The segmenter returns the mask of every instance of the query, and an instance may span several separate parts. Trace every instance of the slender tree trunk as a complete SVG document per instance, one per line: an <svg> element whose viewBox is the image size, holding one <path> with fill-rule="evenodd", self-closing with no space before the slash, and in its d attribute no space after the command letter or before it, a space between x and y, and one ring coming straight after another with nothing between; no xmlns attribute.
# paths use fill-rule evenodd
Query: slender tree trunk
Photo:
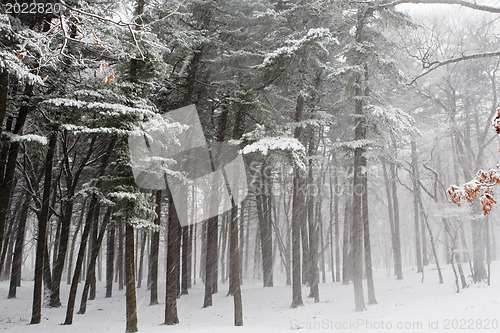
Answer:
<svg viewBox="0 0 500 333"><path fill-rule="evenodd" d="M260 243L262 248L261 252L262 256L263 282L263 287L273 287L273 281L272 238L271 222L269 218L268 210L270 209L267 204L266 191L268 187L263 184L268 181L266 180L263 174L265 171L265 163L262 163L261 172L261 180L262 184L261 189L264 194L256 196L257 208L259 219Z"/></svg>
<svg viewBox="0 0 500 333"><path fill-rule="evenodd" d="M7 110L8 90L9 76L8 72L4 67L0 72L0 135L2 134L3 126L3 122L6 115ZM0 246L2 244L1 240L0 242Z"/></svg>
<svg viewBox="0 0 500 333"><path fill-rule="evenodd" d="M123 243L124 237L124 230L123 226L119 226L118 231L118 249L117 264L116 262L118 273L118 278L119 290L123 290L124 286L124 241Z"/></svg>
<svg viewBox="0 0 500 333"><path fill-rule="evenodd" d="M114 266L115 254L115 235L116 231L114 227L107 230L107 243L106 266L106 292L105 297L108 298L112 297L113 281Z"/></svg>
<svg viewBox="0 0 500 333"><path fill-rule="evenodd" d="M338 171L336 166L335 175L335 182L334 205L335 227L335 264L336 268L335 273L335 281L337 282L341 281L340 274L341 269L340 258L340 229L339 206L339 197L340 189L338 181Z"/></svg>
<svg viewBox="0 0 500 333"><path fill-rule="evenodd" d="M71 283L71 276L72 278L71 272L73 268L73 264L74 252L75 247L78 234L82 226L85 214L85 206L83 202L82 204L81 211L79 219L78 224L74 232L71 243L67 268L67 284L70 285Z"/></svg>
<svg viewBox="0 0 500 333"><path fill-rule="evenodd" d="M189 226L185 226L181 228L182 230L182 266L181 291L181 295L187 295L188 293L188 277L190 273L188 269L189 253L188 254L189 240Z"/></svg>
<svg viewBox="0 0 500 333"><path fill-rule="evenodd" d="M307 217L309 236L309 264L310 292L309 297L314 299L317 304L319 301L319 289L318 252L318 226L316 222L316 218L314 212L315 203L314 194L310 188L307 192ZM313 185L314 181L313 172L313 162L311 157L317 152L314 144L315 136L313 133L309 133L310 137L309 142L309 152L308 181L307 179L309 185Z"/></svg>
<svg viewBox="0 0 500 333"><path fill-rule="evenodd" d="M160 235L160 231L155 231L152 235L150 256L150 260L149 264L151 268L151 282L150 301L150 305L154 305L158 304L158 259L159 255ZM162 191L158 190L156 193L156 217L154 222L156 226L161 226L162 198Z"/></svg>
<svg viewBox="0 0 500 333"><path fill-rule="evenodd" d="M362 200L363 233L364 237L365 263L365 268L367 280L368 300L368 304L375 304L377 303L375 295L374 280L373 281L372 262L371 246L370 235L369 218L368 199L368 184L367 173L365 172L362 176L363 191ZM366 171L367 169L367 162L365 157L363 155L362 160L362 164Z"/></svg>
<svg viewBox="0 0 500 333"><path fill-rule="evenodd" d="M179 323L177 312L177 291L179 282L176 270L178 259L180 255L180 251L178 235L179 222L172 196L169 192L168 194L169 202L168 227L168 238L167 261L166 284L165 318L165 325L174 325Z"/></svg>
<svg viewBox="0 0 500 333"><path fill-rule="evenodd" d="M57 146L57 132L55 131L51 133L45 164L45 169L44 184L42 202L41 211L39 219L36 254L34 284L32 313L31 324L39 324L41 321L42 293L42 284L44 264L44 259L46 244L46 233L49 216L49 210L52 181L52 169L54 156Z"/></svg>
<svg viewBox="0 0 500 333"><path fill-rule="evenodd" d="M21 279L22 257L24 245L26 225L26 221L27 221L30 203L32 198L31 194L26 194L24 200L19 218L19 223L18 228L16 234L16 242L14 250L13 261L11 272L11 277L8 297L9 299L16 298L17 287L20 286Z"/></svg>
<svg viewBox="0 0 500 333"><path fill-rule="evenodd" d="M350 245L351 235L351 223L348 222L351 220L352 207L352 203L350 198L346 196L344 206L344 212L343 235L343 251L342 258L343 256L342 265L342 285L348 285L351 278L351 260L350 251L351 243Z"/></svg>
<svg viewBox="0 0 500 333"><path fill-rule="evenodd" d="M363 292L362 275L363 237L362 202L363 191L366 191L363 187L363 173L365 172L363 164L363 155L366 151L363 147L359 146L354 149L353 184L353 201L352 238L352 278L354 287L355 311L361 311L365 310L365 304ZM354 140L359 141L366 139L366 132L363 119L363 101L364 93L362 87L364 84L364 80L363 76L359 75L356 80L355 91L356 100L355 101L355 121ZM359 12L356 27L356 43L360 44L364 41L363 34L365 13Z"/></svg>
<svg viewBox="0 0 500 333"><path fill-rule="evenodd" d="M422 272L422 252L421 248L420 219L419 220L420 214L418 204L419 198L417 194L420 190L418 182L419 180L418 165L418 160L415 141L411 141L411 156L412 160L411 169L412 173L413 195L413 200L415 231L415 247L417 266L417 272Z"/></svg>
<svg viewBox="0 0 500 333"><path fill-rule="evenodd" d="M145 250L146 245L147 235L145 231L142 231L141 244L139 262L138 275L137 288L141 288L142 284L144 266L144 262Z"/></svg>
<svg viewBox="0 0 500 333"><path fill-rule="evenodd" d="M400 238L400 230L399 207L399 202L397 193L396 178L397 178L396 171L396 167L394 163L391 163L389 168L391 177L392 197L393 201L392 204L394 211L394 252L395 270L395 274L398 280L403 279L402 268L401 243Z"/></svg>
<svg viewBox="0 0 500 333"><path fill-rule="evenodd" d="M234 326L243 326L242 303L242 298L240 284L240 272L241 274L240 265L240 260L238 238L238 206L233 202L231 213L230 236L230 261L231 265L230 270L230 289L232 292L234 300Z"/></svg>
<svg viewBox="0 0 500 333"><path fill-rule="evenodd" d="M301 267L300 256L301 226L305 221L304 211L303 209L305 201L304 198L302 175L302 171L296 166L294 171L293 188L292 211L292 302L291 307L295 308L299 306L303 306L301 283ZM304 108L304 100L303 96L299 95L297 101L295 117L295 121L299 122L302 120ZM294 132L294 137L299 140L302 138L302 129L298 126Z"/></svg>
<svg viewBox="0 0 500 333"><path fill-rule="evenodd" d="M126 333L134 333L138 331L137 305L136 302L136 291L134 259L134 228L129 224L125 224L125 265L126 287Z"/></svg>

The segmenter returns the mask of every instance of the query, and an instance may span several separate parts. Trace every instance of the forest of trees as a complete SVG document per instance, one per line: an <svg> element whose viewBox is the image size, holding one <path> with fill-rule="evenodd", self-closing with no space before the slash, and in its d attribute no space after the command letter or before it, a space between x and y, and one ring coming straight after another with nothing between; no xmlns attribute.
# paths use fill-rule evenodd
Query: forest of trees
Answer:
<svg viewBox="0 0 500 333"><path fill-rule="evenodd" d="M498 17L500 6L457 0L258 0L254 1L206 0L167 1L155 0L43 0L43 11L21 13L7 0L0 10L0 279L11 283L7 297L13 300L20 285L34 280L31 324L39 324L45 307L66 307L65 325L72 325L75 313L84 314L98 293L117 298L116 290L126 291L126 332L138 332L136 287L150 290L150 306L165 305L164 325L178 325L177 300L187 294L195 283L203 283L205 292L199 308L218 307L211 295L223 292L234 298L234 326L244 325L241 284L258 279L264 288L289 284L291 308L302 306L304 296L321 303L321 283L353 284L355 310L362 311L378 300L372 271L385 269L391 278L405 279L403 267L413 267L423 278L425 269L437 269L442 284L441 266L452 265L458 292L472 283L491 283L490 264L499 255L497 213L494 208L493 186L500 183L498 171L480 172L498 164L499 100L500 46ZM144 190L135 183L128 147L129 135L143 135L145 122L162 122L166 144L175 144L182 127L161 117L173 110L195 104L208 141L236 144L244 156L249 193L240 205L231 197L231 210L200 223L182 226L170 190ZM462 20L406 13L416 6L440 4L452 11L467 11ZM197 212L210 209L209 195L192 187L185 212L194 222ZM61 287L68 284L69 299L61 297ZM165 173L173 172L167 160L161 165ZM470 201L473 205L453 206L452 202ZM159 284L166 286L166 295L158 294Z"/></svg>

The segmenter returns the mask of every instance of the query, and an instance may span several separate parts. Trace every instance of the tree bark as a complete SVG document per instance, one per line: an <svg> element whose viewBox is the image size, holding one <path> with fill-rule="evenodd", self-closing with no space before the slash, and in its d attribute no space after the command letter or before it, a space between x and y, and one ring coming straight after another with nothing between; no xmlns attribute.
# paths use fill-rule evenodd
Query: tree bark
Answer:
<svg viewBox="0 0 500 333"><path fill-rule="evenodd" d="M116 234L115 228L110 228L107 232L107 243L106 266L106 292L105 297L108 298L112 297L113 281L114 266L115 252L115 232Z"/></svg>
<svg viewBox="0 0 500 333"><path fill-rule="evenodd" d="M134 229L128 222L125 226L125 265L126 287L126 333L134 333L138 331L138 323L137 312L135 280L134 255Z"/></svg>
<svg viewBox="0 0 500 333"><path fill-rule="evenodd" d="M301 223L305 221L303 208L305 203L303 190L302 171L296 166L294 170L293 188L292 211L292 302L291 307L295 308L299 306L303 306L301 283L301 264L300 259ZM304 98L300 94L297 99L295 118L296 123L302 120L304 108ZM302 138L302 129L298 126L294 131L294 137L299 140Z"/></svg>
<svg viewBox="0 0 500 333"><path fill-rule="evenodd" d="M155 231L152 235L150 257L149 263L151 272L151 280L150 301L150 305L154 305L158 304L158 259L159 255L160 235L160 231ZM161 226L162 198L162 191L158 190L156 193L156 217L154 222L156 226Z"/></svg>
<svg viewBox="0 0 500 333"><path fill-rule="evenodd" d="M165 318L165 325L172 325L179 323L177 312L177 292L179 281L177 275L176 269L180 254L180 250L178 240L178 235L179 221L171 193L168 193L169 206L168 223L168 238L167 261L166 284Z"/></svg>

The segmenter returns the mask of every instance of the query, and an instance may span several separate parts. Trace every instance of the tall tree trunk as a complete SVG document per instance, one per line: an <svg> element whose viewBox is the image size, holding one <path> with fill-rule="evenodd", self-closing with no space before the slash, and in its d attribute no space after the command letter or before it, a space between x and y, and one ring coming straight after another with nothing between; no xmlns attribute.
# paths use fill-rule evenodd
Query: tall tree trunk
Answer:
<svg viewBox="0 0 500 333"><path fill-rule="evenodd" d="M85 205L86 204L82 203L80 216L79 219L77 226L73 234L72 240L71 243L69 255L67 269L67 284L70 285L71 283L71 276L72 278L71 272L73 268L73 264L74 252L75 247L78 234L83 224L83 222L85 214Z"/></svg>
<svg viewBox="0 0 500 333"><path fill-rule="evenodd" d="M336 268L335 273L335 281L338 282L341 280L340 275L341 266L340 261L340 229L339 206L339 199L340 187L338 181L338 167L336 167L335 174L335 182L334 205L335 227L335 264Z"/></svg>
<svg viewBox="0 0 500 333"><path fill-rule="evenodd" d="M141 288L142 284L144 265L144 260L146 244L147 237L147 233L144 231L142 231L141 243L140 252L139 262L137 288Z"/></svg>
<svg viewBox="0 0 500 333"><path fill-rule="evenodd" d="M190 275L190 271L188 270L189 252L188 254L189 240L189 226L185 226L181 228L182 230L182 264L181 291L181 295L187 295L188 293L188 276Z"/></svg>
<svg viewBox="0 0 500 333"><path fill-rule="evenodd" d="M138 331L138 322L137 314L136 293L135 272L134 261L134 230L133 226L127 223L125 226L125 262L126 296L126 333L134 333Z"/></svg>
<svg viewBox="0 0 500 333"><path fill-rule="evenodd" d="M351 278L351 260L350 251L351 243L350 245L351 235L351 223L350 223L352 211L352 200L347 196L345 197L344 210L343 237L342 272L342 285L348 285ZM347 185L349 189L351 187Z"/></svg>
<svg viewBox="0 0 500 333"><path fill-rule="evenodd" d="M117 264L116 262L117 267L119 290L123 290L124 286L124 241L123 243L124 237L124 230L123 226L119 226L118 231L118 249Z"/></svg>
<svg viewBox="0 0 500 333"><path fill-rule="evenodd" d="M42 293L42 284L44 264L44 259L46 244L46 233L49 216L49 210L52 181L52 169L54 156L57 146L57 132L53 131L51 134L45 164L45 169L44 184L41 210L39 218L36 253L35 270L34 283L33 300L31 324L39 324L41 321Z"/></svg>
<svg viewBox="0 0 500 333"><path fill-rule="evenodd" d="M238 238L238 207L233 200L231 212L230 237L230 264L231 262L230 271L230 289L232 292L234 300L234 326L243 326L242 303L242 298L240 284L241 284L240 279L241 270L240 269L240 260Z"/></svg>
<svg viewBox="0 0 500 333"><path fill-rule="evenodd" d="M26 225L30 204L32 198L31 194L25 194L24 200L19 218L19 223L18 228L16 234L16 242L14 250L13 261L11 272L11 277L8 297L9 299L16 298L17 287L20 286L21 279L22 257L23 252L25 235Z"/></svg>
<svg viewBox="0 0 500 333"><path fill-rule="evenodd" d="M363 147L358 146L354 149L353 184L353 208L352 231L351 240L352 238L352 278L354 287L355 311L361 311L365 310L365 304L363 292L362 275L363 230L362 207L363 183L363 175L364 171L363 162L363 155L366 151ZM354 140L359 142L366 138L366 132L363 120L363 101L364 93L362 88L364 85L364 77L358 74L355 87L355 121ZM363 33L365 14L359 11L356 28L356 43L360 44L364 41Z"/></svg>
<svg viewBox="0 0 500 333"><path fill-rule="evenodd" d="M394 216L393 201L391 191L391 183L387 169L386 162L385 158L380 158L383 174L386 193L389 219L390 230L391 234L391 243L393 255L396 253L395 247L396 243L395 239ZM394 261L394 266L396 265L396 261Z"/></svg>
<svg viewBox="0 0 500 333"><path fill-rule="evenodd" d="M309 236L309 264L310 292L309 297L315 299L315 303L319 302L319 282L318 259L318 228L314 212L315 202L314 198L315 194L312 191L312 185L314 184L313 167L313 162L312 157L316 152L316 148L314 143L315 137L311 130L309 134L309 149L308 153L309 157L308 174L307 181L309 186L311 186L307 192L307 217Z"/></svg>
<svg viewBox="0 0 500 333"><path fill-rule="evenodd" d="M168 238L166 284L165 318L165 325L172 325L179 323L177 312L177 293L179 281L176 270L178 259L179 261L180 251L178 235L179 221L171 193L168 193L169 206L168 223Z"/></svg>
<svg viewBox="0 0 500 333"><path fill-rule="evenodd" d="M264 161L261 166L261 189L264 193L256 196L257 208L259 220L260 241L261 247L263 278L263 287L273 287L273 282L272 235L271 222L269 219L269 214L270 207L266 204L268 203L266 190L269 188L264 184L267 180L264 175L266 166Z"/></svg>
<svg viewBox="0 0 500 333"><path fill-rule="evenodd" d="M411 157L412 161L411 166L412 175L413 193L413 197L415 232L415 247L417 266L417 272L422 272L422 254L421 245L420 222L420 213L418 205L419 195L420 188L418 183L419 179L418 164L418 160L415 141L411 141Z"/></svg>
<svg viewBox="0 0 500 333"><path fill-rule="evenodd" d="M365 260L365 269L367 281L368 299L368 304L375 304L377 303L375 295L374 280L373 281L372 262L371 246L370 235L369 220L368 197L368 183L367 174L365 171L362 176L363 191L362 200L362 207L363 229L364 240ZM362 164L366 171L367 169L367 162L365 157L363 155L362 160Z"/></svg>
<svg viewBox="0 0 500 333"><path fill-rule="evenodd" d="M150 258L149 264L151 272L150 305L154 305L158 304L158 259L159 255L160 235L160 231L155 231L152 235L151 245ZM162 199L162 191L158 190L156 193L156 217L154 221L155 225L159 226L161 225Z"/></svg>
<svg viewBox="0 0 500 333"><path fill-rule="evenodd" d="M108 298L112 297L113 281L114 266L115 254L115 235L116 231L114 227L107 230L107 243L106 266L106 292L105 297Z"/></svg>
<svg viewBox="0 0 500 333"><path fill-rule="evenodd" d="M397 192L396 180L397 179L395 162L391 163L389 168L390 170L391 183L392 191L392 204L394 211L394 252L395 270L395 274L398 280L403 279L402 268L401 244L400 237L400 230L399 207L399 202Z"/></svg>
<svg viewBox="0 0 500 333"><path fill-rule="evenodd" d="M0 69L0 135L2 134L3 126L3 122L6 115L7 110L8 92L9 75L7 70L3 67L1 71ZM2 244L1 240L0 242L0 246Z"/></svg>
<svg viewBox="0 0 500 333"><path fill-rule="evenodd" d="M303 208L305 203L303 189L303 178L302 171L296 166L294 171L293 186L292 213L292 302L291 307L295 308L299 306L303 306L301 283L301 260L300 256L301 226L305 221ZM302 95L299 95L297 99L296 111L294 120L298 122L302 121L304 106L304 99ZM298 126L294 131L294 137L299 140L302 138L302 129Z"/></svg>

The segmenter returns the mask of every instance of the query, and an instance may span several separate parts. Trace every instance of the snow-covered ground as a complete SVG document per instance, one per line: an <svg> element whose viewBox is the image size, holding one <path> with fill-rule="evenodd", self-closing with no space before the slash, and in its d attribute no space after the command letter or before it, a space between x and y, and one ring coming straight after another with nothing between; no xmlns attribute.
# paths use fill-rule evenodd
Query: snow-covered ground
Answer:
<svg viewBox="0 0 500 333"><path fill-rule="evenodd" d="M453 273L450 266L443 267L445 283L439 285L436 270L428 266L425 273L425 280L421 284L421 275L410 269L404 270L404 280L399 281L392 277L387 277L384 269L375 272L375 283L378 305L367 305L367 311L354 313L353 287L335 283L320 284L321 303L314 304L312 299L307 298L309 288L303 287L304 306L291 310L291 286L278 286L271 288L262 288L259 283L246 282L243 287L243 303L244 327L234 328L233 323L233 306L231 297L226 297L227 285L220 286L220 292L214 296L214 306L203 310L203 285L199 283L178 301L179 325L166 327L162 324L164 316L164 305L149 306L149 292L143 288L138 290L139 331L144 333L165 332L280 332L298 330L310 331L413 332L500 332L500 263L492 264L492 282L490 288L485 284L474 285L456 294ZM23 281L23 285L18 291L18 299L6 300L8 282L0 282L0 331L29 333L88 332L125 332L125 303L124 291L114 290L114 298L104 299L104 285L100 282L96 301L90 301L86 315L75 315L73 326L62 326L66 310L64 306L57 309L43 308L41 325L28 325L31 313L32 282ZM61 300L66 304L68 288L64 283ZM164 297L164 283L160 283L159 298Z"/></svg>

